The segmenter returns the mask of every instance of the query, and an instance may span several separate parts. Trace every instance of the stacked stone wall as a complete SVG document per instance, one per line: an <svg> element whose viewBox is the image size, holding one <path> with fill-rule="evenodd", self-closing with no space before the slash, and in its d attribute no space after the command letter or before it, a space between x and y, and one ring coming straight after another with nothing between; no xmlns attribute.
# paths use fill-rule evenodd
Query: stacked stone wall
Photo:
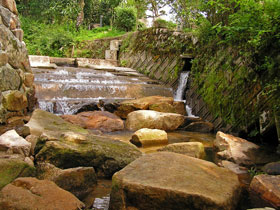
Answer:
<svg viewBox="0 0 280 210"><path fill-rule="evenodd" d="M35 89L33 84L34 76L31 70L28 58L28 55L25 44L23 41L23 32L21 27L15 0L0 0L0 123L6 123L8 119L17 116L22 116L26 115L28 111L32 111L36 102L35 95Z"/></svg>

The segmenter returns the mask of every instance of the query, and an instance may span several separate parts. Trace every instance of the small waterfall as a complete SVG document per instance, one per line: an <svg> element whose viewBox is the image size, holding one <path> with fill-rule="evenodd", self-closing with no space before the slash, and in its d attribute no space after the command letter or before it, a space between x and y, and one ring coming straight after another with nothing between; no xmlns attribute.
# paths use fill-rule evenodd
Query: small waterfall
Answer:
<svg viewBox="0 0 280 210"><path fill-rule="evenodd" d="M186 102L183 98L185 91L189 75L190 71L186 71L188 72L182 72L180 75L178 87L174 95L174 100L177 101L184 101L186 103ZM192 117L198 117L192 114L192 109L186 104L186 106L187 116Z"/></svg>

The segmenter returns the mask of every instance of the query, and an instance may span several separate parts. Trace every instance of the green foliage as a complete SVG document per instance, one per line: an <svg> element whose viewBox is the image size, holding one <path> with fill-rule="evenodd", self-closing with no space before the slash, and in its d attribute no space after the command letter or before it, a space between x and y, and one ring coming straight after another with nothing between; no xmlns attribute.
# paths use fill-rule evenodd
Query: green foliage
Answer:
<svg viewBox="0 0 280 210"><path fill-rule="evenodd" d="M172 30L173 28L173 30L176 29L177 25L174 23L170 21L167 21L163 19L158 18L160 19L156 19L153 24L154 27L161 28L167 28Z"/></svg>
<svg viewBox="0 0 280 210"><path fill-rule="evenodd" d="M115 8L116 16L114 23L114 26L120 30L129 31L131 31L135 29L136 25L136 16L137 12L135 8L133 7L117 7Z"/></svg>

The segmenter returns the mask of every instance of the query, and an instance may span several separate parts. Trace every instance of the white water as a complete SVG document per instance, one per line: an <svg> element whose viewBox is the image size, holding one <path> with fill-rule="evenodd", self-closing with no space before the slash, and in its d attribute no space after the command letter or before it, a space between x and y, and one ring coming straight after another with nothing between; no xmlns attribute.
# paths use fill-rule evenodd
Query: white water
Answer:
<svg viewBox="0 0 280 210"><path fill-rule="evenodd" d="M192 117L198 117L192 114L192 110L191 107L189 107L186 103L186 100L183 100L183 98L187 83L190 71L189 73L189 71L187 72L182 72L180 75L178 87L174 95L174 100L177 101L183 101L186 105L186 108L187 116Z"/></svg>

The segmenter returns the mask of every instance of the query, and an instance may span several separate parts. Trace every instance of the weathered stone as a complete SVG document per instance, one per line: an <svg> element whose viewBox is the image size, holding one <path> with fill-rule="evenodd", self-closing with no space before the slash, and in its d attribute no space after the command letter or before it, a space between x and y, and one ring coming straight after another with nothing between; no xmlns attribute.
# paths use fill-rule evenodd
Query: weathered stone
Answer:
<svg viewBox="0 0 280 210"><path fill-rule="evenodd" d="M119 40L111 40L110 43L110 50L113 50L118 51L119 50L120 42Z"/></svg>
<svg viewBox="0 0 280 210"><path fill-rule="evenodd" d="M6 53L0 51L0 67L6 65L8 62L8 57Z"/></svg>
<svg viewBox="0 0 280 210"><path fill-rule="evenodd" d="M24 78L24 83L26 87L32 87L33 86L34 78L34 74L30 73L25 73Z"/></svg>
<svg viewBox="0 0 280 210"><path fill-rule="evenodd" d="M20 127L16 127L15 130L18 134L19 135L24 138L28 136L29 134L30 136L30 131L29 127L25 126L18 126Z"/></svg>
<svg viewBox="0 0 280 210"><path fill-rule="evenodd" d="M182 210L180 209L189 210L197 209L206 210L234 210L239 199L240 191L239 181L235 174L226 169L218 167L214 164L209 162L179 154L167 152L160 152L146 155L136 160L120 171L114 174L112 182L112 190L110 198L110 210L129 209L136 209L140 210L153 209L169 210L171 209Z"/></svg>
<svg viewBox="0 0 280 210"><path fill-rule="evenodd" d="M31 143L31 145L30 154L33 155L35 154L35 148L38 140L38 136L33 135L29 135L24 139L27 141L30 143Z"/></svg>
<svg viewBox="0 0 280 210"><path fill-rule="evenodd" d="M263 149L259 147L259 146L244 139L232 136L233 135L226 134L219 131L216 135L216 138L214 142L214 148L216 152L216 161L217 163L223 160L228 160L233 162L239 165L248 167L252 166L261 165L278 160L279 160L279 156Z"/></svg>
<svg viewBox="0 0 280 210"><path fill-rule="evenodd" d="M97 177L93 168L91 167L82 167L67 169L62 170L48 163L38 163L36 169L37 167L37 172L39 180L40 179L46 179L52 181L57 184L61 188L70 192L80 199L83 199L93 190L97 183Z"/></svg>
<svg viewBox="0 0 280 210"><path fill-rule="evenodd" d="M173 104L175 111L175 113L183 115L186 115L186 106L184 102L178 101L174 101Z"/></svg>
<svg viewBox="0 0 280 210"><path fill-rule="evenodd" d="M116 172L140 156L141 156L141 152L134 146L120 141L110 139L109 137L103 137L94 135L90 135L89 131L65 121L61 118L53 114L38 109L34 111L30 120L26 125L30 128L31 134L39 136L43 134L44 137L40 138L37 144L37 149L34 150L39 152L36 156L37 161L47 161L60 168L71 168L81 166L85 166L94 167L99 176L111 177ZM77 134L77 140L73 134L73 133ZM68 133L72 134L70 139Z"/></svg>
<svg viewBox="0 0 280 210"><path fill-rule="evenodd" d="M29 112L33 111L33 110L37 103L37 99L35 95L35 87L34 84L31 88L27 88L26 93L27 98L28 102L28 111L31 111Z"/></svg>
<svg viewBox="0 0 280 210"><path fill-rule="evenodd" d="M203 144L199 142L185 142L181 143L177 143L171 144L157 150L160 151L173 152L185 155L187 155L191 157L198 158L202 159L205 158L205 152Z"/></svg>
<svg viewBox="0 0 280 210"><path fill-rule="evenodd" d="M2 19L3 24L7 27L9 28L10 26L10 22L12 14L8 9L1 6L1 3L0 5L0 15Z"/></svg>
<svg viewBox="0 0 280 210"><path fill-rule="evenodd" d="M16 4L14 0L1 0L1 5L6 8L8 9L13 13L17 15L18 13L16 6Z"/></svg>
<svg viewBox="0 0 280 210"><path fill-rule="evenodd" d="M106 50L105 53L105 59L108 60L117 60L118 51L114 50Z"/></svg>
<svg viewBox="0 0 280 210"><path fill-rule="evenodd" d="M116 131L125 129L124 128L124 124L122 120L120 118L113 114L105 111L91 111L87 112L82 112L76 115L67 115L61 116L63 119L72 123L80 126L87 129L94 129L103 131L108 132Z"/></svg>
<svg viewBox="0 0 280 210"><path fill-rule="evenodd" d="M214 127L212 123L208 122L204 122L202 121L200 122L194 122L190 124L183 129L186 131L196 132L205 133L210 133L214 131Z"/></svg>
<svg viewBox="0 0 280 210"><path fill-rule="evenodd" d="M134 133L130 142L139 147L143 147L157 145L163 145L168 144L168 140L166 131L155 129L142 128Z"/></svg>
<svg viewBox="0 0 280 210"><path fill-rule="evenodd" d="M23 41L23 37L24 33L22 29L13 29L15 30L11 30L13 34L14 34L17 39L18 37L18 39L21 43Z"/></svg>
<svg viewBox="0 0 280 210"><path fill-rule="evenodd" d="M202 119L197 117L194 117L184 116L184 123L179 127L183 128L194 122L202 121Z"/></svg>
<svg viewBox="0 0 280 210"><path fill-rule="evenodd" d="M264 175L260 175L254 176L254 177L250 185L250 190L249 188L251 204L255 207L273 207L279 210L280 206L280 176L276 176L266 175L262 174Z"/></svg>
<svg viewBox="0 0 280 210"><path fill-rule="evenodd" d="M280 175L280 161L278 162L274 162L266 164L263 169L264 172L270 175Z"/></svg>
<svg viewBox="0 0 280 210"><path fill-rule="evenodd" d="M169 131L172 130L176 130L184 121L184 116L183 116L179 114L158 112L150 110L138 110L140 111L135 111L131 113L127 116L126 124L126 128L130 130L134 130L135 131L144 128L157 129Z"/></svg>
<svg viewBox="0 0 280 210"><path fill-rule="evenodd" d="M18 178L10 184L4 187L0 193L0 209L27 210L31 210L35 208L37 209L44 210L64 209L71 210L79 210L83 208L84 204L80 201L73 195L71 193L59 188L56 184L51 181L45 180L39 180L35 178Z"/></svg>
<svg viewBox="0 0 280 210"><path fill-rule="evenodd" d="M15 29L20 28L20 22L18 16L14 15L12 15L10 22L10 30L14 30Z"/></svg>
<svg viewBox="0 0 280 210"><path fill-rule="evenodd" d="M175 109L171 104L167 103L153 103L155 104L150 104L148 109L151 110L157 111L160 112L172 113L176 113L176 110Z"/></svg>
<svg viewBox="0 0 280 210"><path fill-rule="evenodd" d="M28 142L23 138L17 134L15 130L9 130L11 131L7 131L7 132L0 136L0 150L3 151L7 151L5 152L12 154L10 153L17 154L21 154L25 156L29 156L31 147L31 144Z"/></svg>
<svg viewBox="0 0 280 210"><path fill-rule="evenodd" d="M8 65L4 65L6 66L0 66L0 82L1 80L0 87L0 91L15 90L19 89L21 81L21 80L16 70L15 70Z"/></svg>
<svg viewBox="0 0 280 210"><path fill-rule="evenodd" d="M33 159L32 159L29 157L25 157L24 162L26 162L29 166L34 167L34 163Z"/></svg>
<svg viewBox="0 0 280 210"><path fill-rule="evenodd" d="M19 177L32 176L35 174L35 169L36 168L32 167L22 160L18 159L19 158L11 159L10 159L6 157L4 158L0 158L0 189L1 189L6 185L13 181L15 179Z"/></svg>
<svg viewBox="0 0 280 210"><path fill-rule="evenodd" d="M33 55L29 55L29 59L31 67L36 68L46 68L55 69L57 68L56 64L52 63L50 63L50 57L48 56L41 56Z"/></svg>
<svg viewBox="0 0 280 210"><path fill-rule="evenodd" d="M13 91L9 91L3 92L3 104L4 108L5 108L10 111L20 111L26 108L27 108L28 103L27 98L22 92L15 90L11 90Z"/></svg>

